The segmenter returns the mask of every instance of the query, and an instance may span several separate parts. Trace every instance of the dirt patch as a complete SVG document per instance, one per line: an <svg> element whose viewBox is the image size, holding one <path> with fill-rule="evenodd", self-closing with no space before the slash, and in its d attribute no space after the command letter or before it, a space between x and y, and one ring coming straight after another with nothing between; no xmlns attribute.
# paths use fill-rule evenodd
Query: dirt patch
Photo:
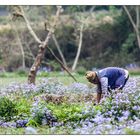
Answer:
<svg viewBox="0 0 140 140"><path fill-rule="evenodd" d="M49 94L45 94L38 97L39 98L47 102L51 102L55 104L67 103L86 102L90 102L88 101L95 102L96 100L96 95L94 94L75 94L63 95Z"/></svg>

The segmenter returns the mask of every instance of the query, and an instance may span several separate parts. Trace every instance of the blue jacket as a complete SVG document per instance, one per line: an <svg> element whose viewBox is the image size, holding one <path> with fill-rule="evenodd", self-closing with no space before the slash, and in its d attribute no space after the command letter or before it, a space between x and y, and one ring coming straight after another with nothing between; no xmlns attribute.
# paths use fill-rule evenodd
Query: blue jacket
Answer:
<svg viewBox="0 0 140 140"><path fill-rule="evenodd" d="M99 80L100 81L100 85L98 85L98 90L102 90L102 92L107 92L108 87L110 89L115 89L116 85L116 82L118 78L122 76L123 78L124 76L124 81L126 77L127 78L126 74L127 72L127 71L121 68L115 67L107 67L109 68L105 68L96 72ZM121 86L121 83L120 84Z"/></svg>

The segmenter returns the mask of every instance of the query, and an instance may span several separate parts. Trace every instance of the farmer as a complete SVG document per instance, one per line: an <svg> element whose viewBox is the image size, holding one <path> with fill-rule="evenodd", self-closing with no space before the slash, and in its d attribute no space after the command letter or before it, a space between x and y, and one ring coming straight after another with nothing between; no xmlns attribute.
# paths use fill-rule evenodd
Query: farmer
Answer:
<svg viewBox="0 0 140 140"><path fill-rule="evenodd" d="M113 90L122 90L126 83L129 77L129 74L127 70L121 68L113 67L107 67L109 68L105 68L98 71L87 71L86 73L86 77L90 83L97 84L97 103L100 103L101 97L102 94L106 95L107 94Z"/></svg>

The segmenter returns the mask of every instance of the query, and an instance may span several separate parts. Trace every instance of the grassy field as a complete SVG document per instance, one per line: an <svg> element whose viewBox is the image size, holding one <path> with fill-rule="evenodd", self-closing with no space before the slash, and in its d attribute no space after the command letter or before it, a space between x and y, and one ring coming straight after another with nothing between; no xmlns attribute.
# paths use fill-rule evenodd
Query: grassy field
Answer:
<svg viewBox="0 0 140 140"><path fill-rule="evenodd" d="M27 75L19 75L15 73L6 73L2 75L1 73L0 78L0 87L5 87L12 83L27 83L28 77ZM61 82L66 85L73 84L71 83L76 82L66 73L55 72L51 72L46 74L43 76L42 74L40 77L40 75L36 77L36 84L38 84L39 83L41 79L46 78L55 78ZM77 79L77 83L78 82L86 84L90 84L85 77L83 73L83 75L78 75L80 74L73 73L74 77ZM130 73L130 76L133 77L138 77L140 76L139 72L138 74L133 72L134 73Z"/></svg>
<svg viewBox="0 0 140 140"><path fill-rule="evenodd" d="M12 83L27 83L28 77L24 75L21 76L14 73L8 73L4 74L4 76L0 76L0 87L5 87ZM76 82L66 73L62 73L52 72L47 75L41 76L37 76L36 79L36 85L39 81L40 82L41 79L46 78L57 78L57 80L58 80L64 84L68 85L74 82ZM74 74L73 74L77 80L77 82L83 83L87 84L88 82L85 77L84 75Z"/></svg>
<svg viewBox="0 0 140 140"><path fill-rule="evenodd" d="M5 88L9 85L13 83L27 83L27 81L28 77L25 75L19 75L15 73L4 73L0 75L0 88ZM36 84L40 84L38 83L44 78L55 78L59 81L66 85L73 84L71 83L76 82L66 73L62 73L52 72L48 74L43 75L45 76L40 76L40 75L36 77ZM59 128L53 132L48 126L42 127L40 127L35 130L37 130L37 134L51 134L49 133L54 134L52 133L57 134L61 134L63 133L68 134L72 131L68 128L64 128L64 127ZM17 128L0 128L0 134L26 134L26 130L23 128L15 129ZM84 76L85 75L73 74L77 80L77 82L88 83Z"/></svg>
<svg viewBox="0 0 140 140"><path fill-rule="evenodd" d="M4 106L3 98L0 98L0 115L4 114L2 110L6 110L11 111L8 109L12 104L8 101L11 100L13 104L15 104L14 108L18 111L16 115L17 117L15 121L13 117L13 119L2 127L0 125L0 134L45 134L72 134L75 132L77 132L73 134L99 134L93 130L101 128L104 130L100 134L116 134L120 133L119 125L122 125L122 122L117 122L118 119L122 120L123 112L125 113L124 117L128 116L128 120L123 120L124 127L126 127L133 118L133 117L137 119L136 123L139 122L139 114L140 116L138 109L140 96L139 95L139 85L140 81L138 76L130 76L130 79L123 94L119 94L118 97L124 100L118 100L115 95L112 97L108 97L102 105L94 105L96 97L93 91L89 90L88 92L84 89L89 89L94 85L89 83L86 79L84 75L85 74L81 75L73 73L73 74L77 80L78 84L76 82L75 87L69 87L75 82L69 75L65 73L52 72L50 73L46 73L42 75L38 75L36 81L36 86L38 85L41 90L34 91L32 88L29 90L27 85L19 89L14 90L9 94L8 89L6 92L6 103L7 101L11 104L8 106L7 102ZM5 88L12 83L27 83L27 75L20 75L16 73L5 73L0 75L0 88ZM58 123L62 122L67 125L52 126L48 124L46 125L40 123L40 119L42 119L44 114L40 113L46 108L49 109L57 119ZM29 119L26 127L18 127L16 121L25 119L27 118ZM127 128L128 132L122 129L125 134L140 134L139 131ZM42 86L41 82L43 78L52 78L55 80L47 82ZM67 85L67 90L70 91L62 95L59 91L63 91L63 85ZM103 119L106 120L108 121L100 127L101 120L98 114L102 114ZM16 128L4 127L9 123L16 123ZM60 81L62 84L55 83L56 80ZM112 117L110 117L111 109L113 113L116 112L116 114L111 114ZM36 112L32 111L34 108L34 104L36 104L35 107ZM106 126L112 129L106 131ZM116 98L117 102L114 102L113 98ZM96 125L91 121L95 120ZM113 129L115 124L117 128ZM32 117L33 114L36 114L36 116ZM3 115L7 117L7 113ZM116 107L118 111L114 110ZM89 125L87 127L87 120ZM111 119L111 122L107 122ZM93 132L90 132L92 128ZM39 98L39 103L37 102ZM127 113L129 111L132 113ZM136 81L137 87L135 84ZM114 124L111 123L113 121ZM1 124L1 117L0 122ZM118 108L119 104L119 110Z"/></svg>
<svg viewBox="0 0 140 140"><path fill-rule="evenodd" d="M12 83L27 83L27 81L28 77L24 75L21 76L15 73L3 73L5 74L1 75L0 82L0 88L5 88ZM66 85L73 84L71 83L76 82L66 73L59 73L53 72L46 75L42 76L37 76L36 79L36 84L40 84L38 83L44 78L55 78L59 81ZM44 127L39 127L35 130L37 130L37 134L54 134L52 133L57 134L70 134L71 130L69 128L61 127L57 129L56 128L54 133L52 129L47 126L42 126ZM23 128L15 129L17 128L0 128L0 134L26 134L26 130ZM88 84L88 82L85 78L84 75L74 74L73 74L77 80L77 82L84 83Z"/></svg>

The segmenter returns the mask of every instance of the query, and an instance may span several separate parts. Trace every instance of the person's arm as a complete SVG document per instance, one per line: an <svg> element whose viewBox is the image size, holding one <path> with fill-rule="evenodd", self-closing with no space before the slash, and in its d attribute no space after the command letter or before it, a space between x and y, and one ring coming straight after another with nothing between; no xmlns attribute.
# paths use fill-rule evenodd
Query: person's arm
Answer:
<svg viewBox="0 0 140 140"><path fill-rule="evenodd" d="M101 86L100 82L97 86L97 104L99 104L101 99L102 89L101 91Z"/></svg>
<svg viewBox="0 0 140 140"><path fill-rule="evenodd" d="M104 77L100 79L101 85L102 94L107 94L108 90L108 78L106 77Z"/></svg>
<svg viewBox="0 0 140 140"><path fill-rule="evenodd" d="M106 77L104 77L100 79L100 84L98 84L97 89L97 102L99 105L101 98L102 93L103 94L107 94L108 90L108 78Z"/></svg>
<svg viewBox="0 0 140 140"><path fill-rule="evenodd" d="M101 93L97 93L97 104L99 104L101 99Z"/></svg>

